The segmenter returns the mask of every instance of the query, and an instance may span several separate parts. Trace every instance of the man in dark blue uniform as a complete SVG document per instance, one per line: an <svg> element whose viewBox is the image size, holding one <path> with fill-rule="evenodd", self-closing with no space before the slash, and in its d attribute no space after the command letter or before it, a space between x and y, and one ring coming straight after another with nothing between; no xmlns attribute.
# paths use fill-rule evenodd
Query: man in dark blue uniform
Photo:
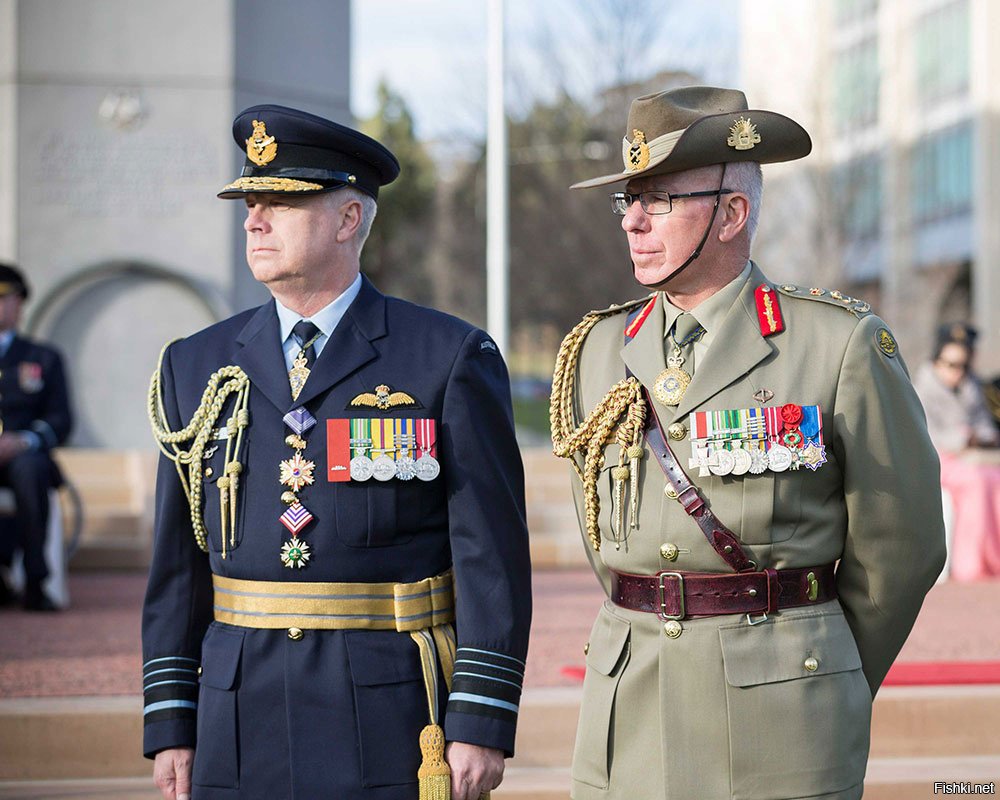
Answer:
<svg viewBox="0 0 1000 800"><path fill-rule="evenodd" d="M522 467L514 435L507 370L491 338L461 320L384 295L359 274L360 252L375 214L378 188L397 178L398 162L384 146L354 130L294 109L258 105L237 116L233 138L248 155L242 176L219 194L246 202L247 260L254 275L275 299L166 347L151 387L150 413L163 456L158 474L155 546L143 618L146 756L155 757L154 776L165 798L418 798L449 788L455 800L474 800L500 783L504 757L512 754L530 618L530 585Z"/></svg>
<svg viewBox="0 0 1000 800"><path fill-rule="evenodd" d="M15 550L22 550L25 576L23 604L28 611L55 611L57 607L43 589L43 583L49 572L45 559L45 542L49 519L49 489L63 482L60 473L50 454L52 448L63 443L70 433L72 422L66 379L60 355L56 350L23 337L17 333L22 307L30 292L19 269L0 263L0 432L0 485L10 487L15 496L16 512L13 529L5 531L0 541L0 563L9 564ZM0 602L9 602L12 598L9 588L0 577Z"/></svg>

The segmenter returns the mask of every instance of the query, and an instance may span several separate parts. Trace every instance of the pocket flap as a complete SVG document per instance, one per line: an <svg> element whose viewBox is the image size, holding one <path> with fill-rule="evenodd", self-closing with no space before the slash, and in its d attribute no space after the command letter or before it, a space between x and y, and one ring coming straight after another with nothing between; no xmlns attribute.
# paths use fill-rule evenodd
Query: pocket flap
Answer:
<svg viewBox="0 0 1000 800"><path fill-rule="evenodd" d="M240 662L245 632L238 630L232 630L211 625L202 643L201 672L200 682L204 685L227 691L233 687Z"/></svg>
<svg viewBox="0 0 1000 800"><path fill-rule="evenodd" d="M761 624L750 626L745 621L738 625L719 629L727 682L734 687L744 687L810 677L862 668L861 661L852 633L842 613L827 614L773 619Z"/></svg>
<svg viewBox="0 0 1000 800"><path fill-rule="evenodd" d="M354 684L364 686L398 683L423 679L418 646L409 635L390 631L360 631L348 633L345 638L350 662L350 667Z"/></svg>
<svg viewBox="0 0 1000 800"><path fill-rule="evenodd" d="M622 656L629 644L630 622L611 614L605 606L598 615L591 632L586 658L587 666L604 675L611 675L622 659Z"/></svg>

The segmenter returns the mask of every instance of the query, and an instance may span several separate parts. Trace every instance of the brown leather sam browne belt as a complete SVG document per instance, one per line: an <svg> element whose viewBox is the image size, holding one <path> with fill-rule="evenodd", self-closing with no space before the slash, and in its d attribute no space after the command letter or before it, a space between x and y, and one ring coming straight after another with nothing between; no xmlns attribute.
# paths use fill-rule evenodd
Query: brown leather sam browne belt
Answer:
<svg viewBox="0 0 1000 800"><path fill-rule="evenodd" d="M661 619L674 619L731 614L770 614L781 609L819 604L837 598L834 577L834 564L819 567L778 570L771 569L733 574L724 574L662 571L654 575L637 575L611 570L611 601L626 609L657 614Z"/></svg>

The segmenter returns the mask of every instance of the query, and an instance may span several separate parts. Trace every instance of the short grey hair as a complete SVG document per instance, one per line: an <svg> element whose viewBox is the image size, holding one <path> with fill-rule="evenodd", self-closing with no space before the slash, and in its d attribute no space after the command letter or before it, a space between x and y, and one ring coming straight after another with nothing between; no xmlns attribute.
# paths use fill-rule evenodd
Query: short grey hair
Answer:
<svg viewBox="0 0 1000 800"><path fill-rule="evenodd" d="M758 227L763 191L763 180L761 167L759 163L754 161L742 161L727 163L725 183L728 189L747 195L749 202L749 212L746 227L749 242L752 243Z"/></svg>
<svg viewBox="0 0 1000 800"><path fill-rule="evenodd" d="M377 213L377 202L372 196L352 186L348 186L330 194L332 203L339 205L346 201L355 200L361 204L362 210L360 224L355 236L357 255L360 256L364 245L370 233L372 225Z"/></svg>

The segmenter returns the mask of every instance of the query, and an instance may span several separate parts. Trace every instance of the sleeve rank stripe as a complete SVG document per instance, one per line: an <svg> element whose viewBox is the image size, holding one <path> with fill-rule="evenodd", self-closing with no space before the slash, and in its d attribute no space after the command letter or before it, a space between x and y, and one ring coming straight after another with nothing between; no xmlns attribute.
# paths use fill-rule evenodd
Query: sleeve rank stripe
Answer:
<svg viewBox="0 0 1000 800"><path fill-rule="evenodd" d="M517 714L519 709L518 705L491 697L462 692L452 692L450 696L450 701L459 702L463 702L502 709Z"/></svg>
<svg viewBox="0 0 1000 800"><path fill-rule="evenodd" d="M143 670L152 665L168 661L181 661L191 663L197 665L200 663L198 660L186 657L174 656L164 657L152 659L143 663Z"/></svg>
<svg viewBox="0 0 1000 800"><path fill-rule="evenodd" d="M476 667L482 667L486 670L493 670L502 672L512 674L523 680L523 670L516 670L508 667L496 665L480 661L461 658L456 658L455 664L457 669L460 665L466 668L476 671ZM489 673L483 670L483 674L489 674Z"/></svg>
<svg viewBox="0 0 1000 800"><path fill-rule="evenodd" d="M492 698L496 700L510 702L515 704L519 703L521 692L520 687L499 683L489 682L476 678L470 678L456 677L453 683L451 697L465 693Z"/></svg>
<svg viewBox="0 0 1000 800"><path fill-rule="evenodd" d="M195 681L171 680L167 681L160 681L144 686L144 693L156 687L167 685L181 685L198 686L199 684Z"/></svg>
<svg viewBox="0 0 1000 800"><path fill-rule="evenodd" d="M494 719L511 724L516 724L517 720L517 714L506 709L492 706L458 700L454 700L449 702L447 710L448 714L459 713L467 714L471 716L485 717Z"/></svg>
<svg viewBox="0 0 1000 800"><path fill-rule="evenodd" d="M466 677L478 680L485 680L498 682L516 688L520 692L521 688L521 684L494 677L488 677L474 673L460 672L455 672L453 677Z"/></svg>
<svg viewBox="0 0 1000 800"><path fill-rule="evenodd" d="M197 702L186 700L168 700L150 704L144 708L144 716L157 711L176 708L193 710L197 710Z"/></svg>
<svg viewBox="0 0 1000 800"><path fill-rule="evenodd" d="M474 653L480 656L485 656L500 659L520 665L522 672L525 667L525 662L521 660L505 654L486 650L463 646L458 648L457 657L461 658L463 653Z"/></svg>

